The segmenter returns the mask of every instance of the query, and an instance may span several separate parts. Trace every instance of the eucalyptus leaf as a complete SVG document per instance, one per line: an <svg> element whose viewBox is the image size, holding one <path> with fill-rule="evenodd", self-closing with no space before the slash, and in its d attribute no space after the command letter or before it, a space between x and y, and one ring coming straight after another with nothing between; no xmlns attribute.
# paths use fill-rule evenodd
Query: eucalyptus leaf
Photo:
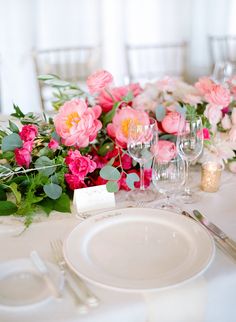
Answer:
<svg viewBox="0 0 236 322"><path fill-rule="evenodd" d="M119 180L120 178L120 173L115 167L108 165L104 166L100 171L100 175L103 179L110 180Z"/></svg>
<svg viewBox="0 0 236 322"><path fill-rule="evenodd" d="M135 173L129 173L128 175L127 173L126 182L127 186L132 190L136 189L135 188L134 184L135 182L139 182L140 180L139 176Z"/></svg>
<svg viewBox="0 0 236 322"><path fill-rule="evenodd" d="M9 121L9 126L10 130L14 133L19 133L19 129L17 125L10 120Z"/></svg>
<svg viewBox="0 0 236 322"><path fill-rule="evenodd" d="M2 142L2 148L1 146L2 152L9 151L13 151L17 148L23 147L22 146L23 143L20 137L17 133L13 133L7 136L3 137Z"/></svg>
<svg viewBox="0 0 236 322"><path fill-rule="evenodd" d="M58 199L61 195L62 194L62 190L61 186L58 185L54 183L49 183L51 184L44 185L43 188L44 191L48 197L54 200Z"/></svg>
<svg viewBox="0 0 236 322"><path fill-rule="evenodd" d="M109 181L106 183L106 187L107 191L113 193L114 191L114 193L119 191L119 187L117 182L115 181Z"/></svg>
<svg viewBox="0 0 236 322"><path fill-rule="evenodd" d="M62 80L53 78L53 79L46 80L45 83L48 85L55 87L67 87L71 84L69 82Z"/></svg>
<svg viewBox="0 0 236 322"><path fill-rule="evenodd" d="M175 109L177 113L178 112L180 114L184 117L185 117L186 113L187 110L185 106L180 107L182 106L179 105L176 105Z"/></svg>
<svg viewBox="0 0 236 322"><path fill-rule="evenodd" d="M58 199L54 201L54 210L61 212L68 212L68 214L71 210L70 209L70 200L68 195L64 193L58 198Z"/></svg>
<svg viewBox="0 0 236 322"><path fill-rule="evenodd" d="M57 78L59 78L55 75L51 74L43 74L41 75L40 75L37 77L39 81L40 80L44 81L51 80Z"/></svg>
<svg viewBox="0 0 236 322"><path fill-rule="evenodd" d="M9 201L0 201L0 216L10 215L16 213L17 209L17 207L13 202Z"/></svg>
<svg viewBox="0 0 236 322"><path fill-rule="evenodd" d="M37 168L38 172L41 173L46 176L49 176L55 172L56 168L57 167L53 166L54 164L52 160L51 160L46 156L42 156L38 158L35 163L35 168Z"/></svg>
<svg viewBox="0 0 236 322"><path fill-rule="evenodd" d="M155 110L156 118L160 123L162 120L163 120L166 114L166 110L164 106L162 105L160 105L156 107L156 112Z"/></svg>

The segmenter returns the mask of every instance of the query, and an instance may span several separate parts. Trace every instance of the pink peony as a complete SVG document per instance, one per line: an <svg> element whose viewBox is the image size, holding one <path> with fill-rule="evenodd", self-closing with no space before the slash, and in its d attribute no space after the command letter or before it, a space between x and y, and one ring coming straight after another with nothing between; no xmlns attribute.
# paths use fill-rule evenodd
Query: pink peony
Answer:
<svg viewBox="0 0 236 322"><path fill-rule="evenodd" d="M71 149L68 153L68 155L65 159L66 164L67 164L72 174L78 176L78 179L82 181L89 172L93 172L96 168L96 163L88 157L84 156L82 156L78 150L72 151Z"/></svg>
<svg viewBox="0 0 236 322"><path fill-rule="evenodd" d="M29 150L27 151L32 152L33 146L34 145L33 141L27 141L23 143L23 148Z"/></svg>
<svg viewBox="0 0 236 322"><path fill-rule="evenodd" d="M131 120L137 123L138 124L148 125L149 123L149 119L148 114L142 111L134 110L133 108L129 107L125 107L125 108L117 110L117 111L112 121L112 123L108 124L107 128L107 132L109 136L116 139L117 144L123 147L126 147L128 138L128 131Z"/></svg>
<svg viewBox="0 0 236 322"><path fill-rule="evenodd" d="M20 138L24 141L33 141L38 134L38 130L37 126L33 125L24 125L19 133Z"/></svg>
<svg viewBox="0 0 236 322"><path fill-rule="evenodd" d="M222 107L227 107L230 103L230 91L226 88L219 84L213 84L210 91L208 91L205 95L205 99L212 105L214 105Z"/></svg>
<svg viewBox="0 0 236 322"><path fill-rule="evenodd" d="M79 177L73 174L65 174L65 180L69 186L70 189L73 190L86 187L86 184L82 181L79 179Z"/></svg>
<svg viewBox="0 0 236 322"><path fill-rule="evenodd" d="M222 112L220 107L214 105L208 104L205 110L204 114L208 119L211 125L215 126L221 120L222 116Z"/></svg>
<svg viewBox="0 0 236 322"><path fill-rule="evenodd" d="M123 101L121 100L130 92L132 92L133 96L135 97L140 94L141 90L141 88L139 84L130 84L130 85L119 87L114 88L109 90L110 91L104 90L103 89L97 99L98 103L102 108L103 112L107 112L111 110L115 102Z"/></svg>
<svg viewBox="0 0 236 322"><path fill-rule="evenodd" d="M230 129L229 134L229 138L231 142L236 142L236 125L235 125Z"/></svg>
<svg viewBox="0 0 236 322"><path fill-rule="evenodd" d="M159 140L157 144L154 146L153 150L153 154L155 154L158 161L159 162L168 162L172 159L177 155L176 147L174 143L166 140Z"/></svg>
<svg viewBox="0 0 236 322"><path fill-rule="evenodd" d="M201 101L201 97L193 94L186 94L183 99L184 102L191 105L196 105L200 103L201 103L202 99Z"/></svg>
<svg viewBox="0 0 236 322"><path fill-rule="evenodd" d="M171 134L175 134L178 132L179 124L181 119L181 115L177 112L168 112L167 114L162 121L161 124L164 131Z"/></svg>
<svg viewBox="0 0 236 322"><path fill-rule="evenodd" d="M48 144L48 148L55 151L56 150L58 149L59 145L58 141L52 138Z"/></svg>
<svg viewBox="0 0 236 322"><path fill-rule="evenodd" d="M201 77L195 85L195 87L199 92L200 94L204 96L206 94L211 91L212 87L214 84L214 83L210 78L206 77L202 77L202 79Z"/></svg>
<svg viewBox="0 0 236 322"><path fill-rule="evenodd" d="M28 168L30 164L31 160L31 155L30 151L26 148L22 147L24 148L17 148L14 150L16 162L18 166L20 166Z"/></svg>
<svg viewBox="0 0 236 322"><path fill-rule="evenodd" d="M58 135L62 138L62 143L68 146L76 146L79 148L88 146L88 144L96 138L98 131L102 128L102 123L98 119L101 113L101 108L97 105L92 108L88 108L87 104L83 100L79 99L75 99L65 103L60 109L54 120L56 131Z"/></svg>
<svg viewBox="0 0 236 322"><path fill-rule="evenodd" d="M173 92L176 88L176 79L172 78L168 76L165 76L165 77L161 79L156 82L156 87L157 85L158 90L163 91Z"/></svg>
<svg viewBox="0 0 236 322"><path fill-rule="evenodd" d="M91 94L95 94L99 93L105 88L109 88L113 81L113 76L108 72L104 70L98 70L88 77L87 81L87 85Z"/></svg>

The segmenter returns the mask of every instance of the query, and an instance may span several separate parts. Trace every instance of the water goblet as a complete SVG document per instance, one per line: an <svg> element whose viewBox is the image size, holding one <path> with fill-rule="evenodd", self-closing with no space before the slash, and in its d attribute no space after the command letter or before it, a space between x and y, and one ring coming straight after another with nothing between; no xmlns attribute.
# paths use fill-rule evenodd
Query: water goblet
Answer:
<svg viewBox="0 0 236 322"><path fill-rule="evenodd" d="M153 148L157 145L158 139L158 130L156 120L152 118L149 118L149 123L145 124L131 120L129 126L128 131L128 135L127 148L130 155L135 161L139 163L140 169L140 188L139 192L130 193L128 198L137 200L140 202L152 201L155 197L154 191L148 190L145 189L145 166L148 162L151 169L152 158L157 150Z"/></svg>
<svg viewBox="0 0 236 322"><path fill-rule="evenodd" d="M178 155L169 160L163 160L158 157L154 157L152 169L152 180L155 187L159 193L163 194L166 197L155 205L159 208L180 212L183 210L179 202L176 202L176 197L178 191L184 183L185 179L185 167L184 160Z"/></svg>
<svg viewBox="0 0 236 322"><path fill-rule="evenodd" d="M203 135L202 122L201 117L193 115L189 116L186 116L186 118L181 117L179 124L176 145L178 153L182 157L185 162L186 169L185 172L185 177L184 192L182 196L185 203L190 203L194 202L194 195L189 186L189 169L190 163L194 161L199 157L202 152L203 148Z"/></svg>

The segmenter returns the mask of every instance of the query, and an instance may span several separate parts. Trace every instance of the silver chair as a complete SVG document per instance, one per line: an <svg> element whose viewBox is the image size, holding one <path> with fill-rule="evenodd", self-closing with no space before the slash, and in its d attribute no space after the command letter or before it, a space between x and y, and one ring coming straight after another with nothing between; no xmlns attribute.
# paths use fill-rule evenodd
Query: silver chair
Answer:
<svg viewBox="0 0 236 322"><path fill-rule="evenodd" d="M184 78L186 69L186 64L187 48L188 46L186 42L182 42L180 43L154 44L152 45L126 45L126 53L127 71L128 77L130 81L135 81L144 82L148 80L157 79L162 77L166 75L180 78Z"/></svg>
<svg viewBox="0 0 236 322"><path fill-rule="evenodd" d="M100 46L92 47L91 45L86 47L57 48L42 50L33 50L33 58L35 66L36 75L53 74L59 76L61 79L78 84L79 86L83 87L88 76L97 69L101 67L101 63ZM41 107L44 112L51 109L52 91L49 87L44 84L43 82L39 81L38 83L41 102Z"/></svg>

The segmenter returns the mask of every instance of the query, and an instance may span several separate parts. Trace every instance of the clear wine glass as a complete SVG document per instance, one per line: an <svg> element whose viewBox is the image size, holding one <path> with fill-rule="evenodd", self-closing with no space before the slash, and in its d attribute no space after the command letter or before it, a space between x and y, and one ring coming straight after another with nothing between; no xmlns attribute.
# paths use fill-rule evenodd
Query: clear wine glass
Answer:
<svg viewBox="0 0 236 322"><path fill-rule="evenodd" d="M178 153L182 157L185 162L186 167L185 174L185 180L183 197L185 203L190 203L194 202L194 196L189 186L189 167L190 163L194 161L199 157L202 152L203 148L203 135L202 122L201 117L193 115L189 116L186 116L186 118L181 118L179 124L177 140L176 144Z"/></svg>
<svg viewBox="0 0 236 322"><path fill-rule="evenodd" d="M151 167L151 163L156 150L153 147L157 145L158 139L158 129L157 124L155 119L149 117L149 124L143 124L137 123L134 119L130 122L128 130L128 137L127 148L130 155L135 161L139 163L140 167L140 191L142 192L137 194L137 190L134 195L130 194L130 198L138 200L141 202L149 201L154 199L155 195L153 191L149 190L148 192L145 188L145 171L144 171L146 163L150 163L150 169Z"/></svg>
<svg viewBox="0 0 236 322"><path fill-rule="evenodd" d="M166 197L155 205L163 209L172 210L177 212L181 212L182 208L179 202L176 202L176 196L178 191L185 182L185 167L184 160L178 155L167 161L161 160L157 157L154 157L152 169L152 180L154 185L159 193L163 194Z"/></svg>

